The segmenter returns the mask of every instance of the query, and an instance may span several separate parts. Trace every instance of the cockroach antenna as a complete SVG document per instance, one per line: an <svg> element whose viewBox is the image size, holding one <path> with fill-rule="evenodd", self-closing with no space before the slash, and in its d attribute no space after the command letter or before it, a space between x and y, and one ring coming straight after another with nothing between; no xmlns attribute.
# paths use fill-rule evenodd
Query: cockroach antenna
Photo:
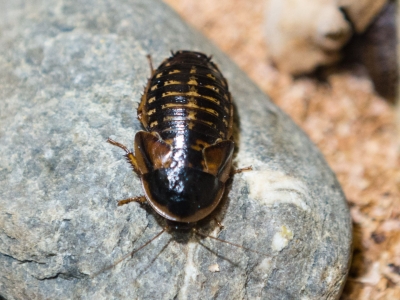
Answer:
<svg viewBox="0 0 400 300"><path fill-rule="evenodd" d="M92 278L93 278L104 272L105 272L113 268L120 263L130 256L130 257L134 257L132 256L139 251L144 248L159 237L167 230L167 228L163 228L160 232L151 239L149 240L144 244L138 248L127 254L118 260L113 264L101 270L93 275L92 274Z"/></svg>
<svg viewBox="0 0 400 300"><path fill-rule="evenodd" d="M220 242L225 243L238 248L241 248L247 251L259 254L259 255L268 256L269 256L268 254L264 253L248 248L241 245L237 244L215 237L200 232L195 228L193 228L193 232L196 234L205 238L209 238Z"/></svg>

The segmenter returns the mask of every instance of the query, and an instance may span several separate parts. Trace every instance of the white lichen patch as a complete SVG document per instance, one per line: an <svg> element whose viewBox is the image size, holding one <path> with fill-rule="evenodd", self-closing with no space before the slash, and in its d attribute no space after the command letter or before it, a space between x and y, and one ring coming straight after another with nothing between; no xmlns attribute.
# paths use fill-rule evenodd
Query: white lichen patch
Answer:
<svg viewBox="0 0 400 300"><path fill-rule="evenodd" d="M269 205L273 205L281 203L288 203L293 204L302 209L308 212L309 208L307 204L310 195L307 186L300 180L283 174L280 172L268 170L269 171L251 171L243 173L243 178L248 182L250 197L261 202L262 204Z"/></svg>
<svg viewBox="0 0 400 300"><path fill-rule="evenodd" d="M196 282L196 279L198 274L198 270L196 264L194 260L195 255L195 251L198 245L194 243L189 243L188 246L187 260L184 271L184 281L182 286L180 290L180 299L188 299L189 297L190 290L190 286Z"/></svg>
<svg viewBox="0 0 400 300"><path fill-rule="evenodd" d="M220 270L219 266L216 262L216 264L213 264L209 266L208 270L211 272L216 273L214 272L219 272Z"/></svg>
<svg viewBox="0 0 400 300"><path fill-rule="evenodd" d="M337 269L333 267L327 267L324 273L324 279L325 281L328 285L335 284L335 281L334 281L337 277Z"/></svg>
<svg viewBox="0 0 400 300"><path fill-rule="evenodd" d="M256 275L263 277L260 279L266 279L262 276L266 275L270 275L269 274L272 270L273 267L271 258L264 258L260 264L254 269Z"/></svg>
<svg viewBox="0 0 400 300"><path fill-rule="evenodd" d="M283 225L281 228L279 232L275 233L275 234L272 241L272 249L275 251L280 251L288 245L289 241L293 239L293 233L287 226Z"/></svg>

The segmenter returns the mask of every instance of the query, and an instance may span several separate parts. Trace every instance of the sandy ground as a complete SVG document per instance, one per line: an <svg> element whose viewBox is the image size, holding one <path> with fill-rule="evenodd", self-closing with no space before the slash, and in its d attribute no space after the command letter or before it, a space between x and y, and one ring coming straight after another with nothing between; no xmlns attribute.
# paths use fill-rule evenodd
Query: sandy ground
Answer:
<svg viewBox="0 0 400 300"><path fill-rule="evenodd" d="M341 299L400 299L400 179L399 138L396 130L394 108L375 93L373 85L363 67L355 65L333 68L326 73L326 80L322 81L312 77L304 77L295 80L289 76L278 72L268 60L268 50L263 37L264 1L260 0L204 0L200 1L182 0L164 0L170 5L190 24L199 30L216 44L236 62L260 87L279 106L292 117L319 147L341 183L349 204L354 225L354 254L348 280Z"/></svg>

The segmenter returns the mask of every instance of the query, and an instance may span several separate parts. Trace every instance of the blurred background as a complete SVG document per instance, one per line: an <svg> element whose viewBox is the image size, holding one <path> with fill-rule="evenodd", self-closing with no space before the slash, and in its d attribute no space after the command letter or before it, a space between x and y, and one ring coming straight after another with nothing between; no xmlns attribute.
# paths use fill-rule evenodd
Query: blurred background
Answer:
<svg viewBox="0 0 400 300"><path fill-rule="evenodd" d="M180 16L214 42L254 80L264 92L302 128L318 146L340 181L348 201L354 226L354 248L353 259L348 279L341 299L400 299L400 152L398 84L397 5L396 1L380 0L295 0L217 0L163 0L178 12Z"/></svg>

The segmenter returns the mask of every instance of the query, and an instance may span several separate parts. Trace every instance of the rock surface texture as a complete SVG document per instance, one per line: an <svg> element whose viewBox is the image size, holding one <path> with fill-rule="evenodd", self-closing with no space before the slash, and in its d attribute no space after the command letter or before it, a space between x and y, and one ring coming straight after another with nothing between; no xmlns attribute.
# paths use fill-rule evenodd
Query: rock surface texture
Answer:
<svg viewBox="0 0 400 300"><path fill-rule="evenodd" d="M271 103L248 78L212 45L196 32L189 28L162 2L152 0L140 1L45 1L0 2L0 296L6 299L337 299L347 274L351 245L351 221L341 188L318 150L287 116ZM234 176L223 202L214 215L200 224L199 230L259 252L253 252L188 233L165 233L139 252L110 269L105 269L156 235L165 224L148 209L144 209L136 202L117 208L117 200L142 194L140 183L123 158L120 150L104 142L110 136L127 145L131 145L136 131L141 129L136 116L136 109L150 70L145 56L150 53L157 66L172 50L189 49L211 54L228 80L236 107L236 165L240 167L252 165L255 170ZM221 231L212 218L220 219L225 228Z"/></svg>

